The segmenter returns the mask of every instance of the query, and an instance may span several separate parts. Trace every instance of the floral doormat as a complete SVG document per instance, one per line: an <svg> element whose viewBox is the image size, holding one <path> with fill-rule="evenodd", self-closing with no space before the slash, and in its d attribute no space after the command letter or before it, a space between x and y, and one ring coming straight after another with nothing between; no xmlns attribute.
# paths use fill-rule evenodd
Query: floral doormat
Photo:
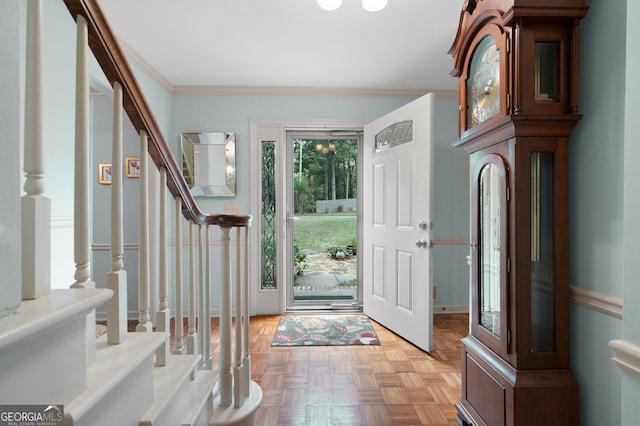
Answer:
<svg viewBox="0 0 640 426"><path fill-rule="evenodd" d="M271 346L315 346L360 345L381 345L378 337L368 317L364 316L282 316Z"/></svg>

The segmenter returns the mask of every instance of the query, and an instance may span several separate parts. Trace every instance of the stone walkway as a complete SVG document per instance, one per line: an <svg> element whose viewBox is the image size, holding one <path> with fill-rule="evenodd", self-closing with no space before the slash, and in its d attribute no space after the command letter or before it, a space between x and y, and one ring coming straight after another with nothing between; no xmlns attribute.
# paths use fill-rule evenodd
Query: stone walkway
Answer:
<svg viewBox="0 0 640 426"><path fill-rule="evenodd" d="M327 253L307 253L307 266L304 271L304 274L295 278L294 285L294 299L321 299L325 296L329 299L352 300L356 300L357 282L357 257L352 257L351 259L337 260L330 258Z"/></svg>

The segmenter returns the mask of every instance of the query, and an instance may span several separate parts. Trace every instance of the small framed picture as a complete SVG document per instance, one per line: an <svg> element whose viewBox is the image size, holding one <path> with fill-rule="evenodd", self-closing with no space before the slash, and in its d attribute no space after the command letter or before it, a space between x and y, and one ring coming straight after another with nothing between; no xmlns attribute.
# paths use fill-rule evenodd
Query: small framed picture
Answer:
<svg viewBox="0 0 640 426"><path fill-rule="evenodd" d="M125 157L125 173L126 177L131 178L140 178L140 161L139 157Z"/></svg>
<svg viewBox="0 0 640 426"><path fill-rule="evenodd" d="M112 164L108 163L100 163L99 166L98 173L99 183L105 185L110 185L112 182Z"/></svg>

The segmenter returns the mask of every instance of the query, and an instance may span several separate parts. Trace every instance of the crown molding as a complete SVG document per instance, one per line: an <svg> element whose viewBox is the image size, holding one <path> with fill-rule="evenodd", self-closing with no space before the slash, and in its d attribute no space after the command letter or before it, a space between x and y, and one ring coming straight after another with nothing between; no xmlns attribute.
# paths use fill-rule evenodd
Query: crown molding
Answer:
<svg viewBox="0 0 640 426"><path fill-rule="evenodd" d="M128 60L134 64L147 74L147 75L158 83L171 93L173 93L175 89L174 85L173 85L156 70L134 50L124 42L120 39L118 39L119 44Z"/></svg>
<svg viewBox="0 0 640 426"><path fill-rule="evenodd" d="M431 91L424 89L379 89L357 88L331 88L309 87L243 86L175 86L173 93L179 95L233 96L321 96L344 97L407 97L414 98L422 96ZM452 91L437 90L432 92L441 97L457 97L457 91Z"/></svg>

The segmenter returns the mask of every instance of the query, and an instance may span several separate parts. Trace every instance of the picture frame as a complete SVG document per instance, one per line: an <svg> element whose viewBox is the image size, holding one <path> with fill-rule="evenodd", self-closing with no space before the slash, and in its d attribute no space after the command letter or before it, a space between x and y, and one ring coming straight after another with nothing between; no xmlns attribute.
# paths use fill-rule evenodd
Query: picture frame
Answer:
<svg viewBox="0 0 640 426"><path fill-rule="evenodd" d="M112 182L112 163L100 163L98 169L98 179L100 184L105 185L110 185Z"/></svg>
<svg viewBox="0 0 640 426"><path fill-rule="evenodd" d="M140 157L125 157L125 176L129 178L140 178Z"/></svg>

